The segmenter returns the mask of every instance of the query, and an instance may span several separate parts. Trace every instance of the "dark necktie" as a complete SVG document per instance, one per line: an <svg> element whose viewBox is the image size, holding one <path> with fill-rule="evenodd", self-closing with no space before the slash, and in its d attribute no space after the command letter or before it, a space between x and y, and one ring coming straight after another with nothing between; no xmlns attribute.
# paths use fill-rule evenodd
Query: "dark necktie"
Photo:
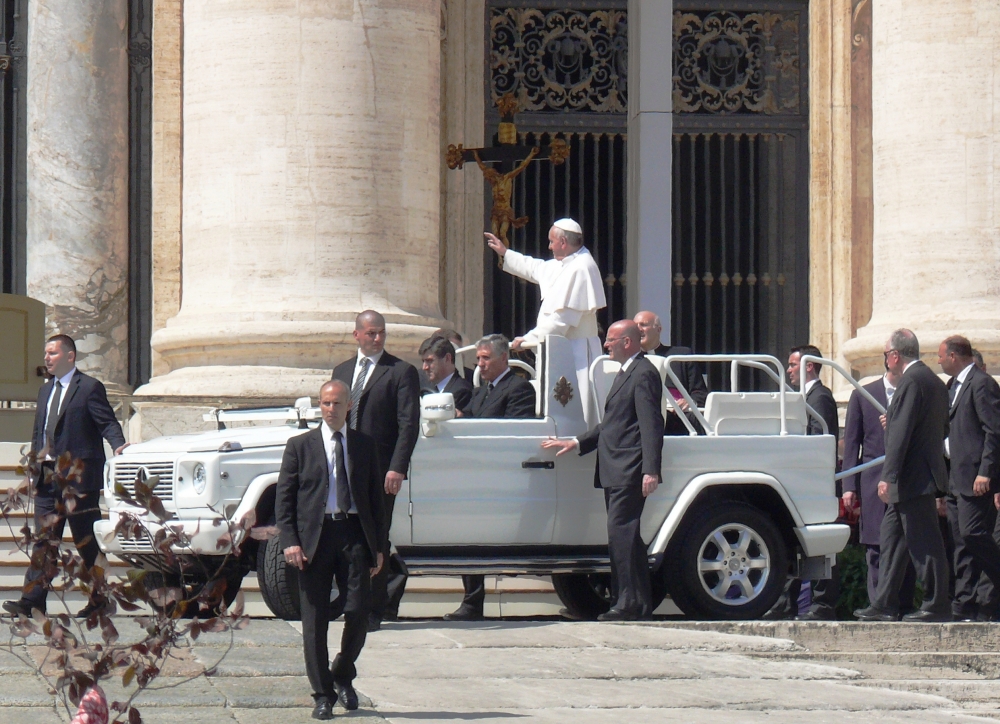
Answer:
<svg viewBox="0 0 1000 724"><path fill-rule="evenodd" d="M56 379L54 382L54 390L48 411L48 415L45 432L46 438L46 445L51 449L54 445L54 435L58 417L62 391L62 385L60 380Z"/></svg>
<svg viewBox="0 0 1000 724"><path fill-rule="evenodd" d="M345 461L344 449L342 435L340 431L335 431L333 436L336 461L336 479L337 507L339 511L346 513L352 508L352 501Z"/></svg>
<svg viewBox="0 0 1000 724"><path fill-rule="evenodd" d="M489 382L491 383L488 383L486 393L483 400L488 399L488 398L494 389L495 386L493 382Z"/></svg>
<svg viewBox="0 0 1000 724"><path fill-rule="evenodd" d="M351 398L352 406L350 414L350 428L356 430L358 425L359 403L364 388L370 361L367 357L363 357L361 361L361 368L353 385L351 392Z"/></svg>
<svg viewBox="0 0 1000 724"><path fill-rule="evenodd" d="M956 380L952 385L949 390L949 402L950 406L954 406L955 398L956 400L957 393L961 386L961 384Z"/></svg>

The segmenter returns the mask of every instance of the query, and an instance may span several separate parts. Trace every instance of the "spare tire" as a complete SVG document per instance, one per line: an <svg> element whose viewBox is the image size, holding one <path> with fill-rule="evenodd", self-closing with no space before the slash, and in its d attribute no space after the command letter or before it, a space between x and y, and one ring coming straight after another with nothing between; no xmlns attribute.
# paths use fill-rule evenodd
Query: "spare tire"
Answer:
<svg viewBox="0 0 1000 724"><path fill-rule="evenodd" d="M286 563L281 545L279 536L274 536L258 547L257 573L259 587L265 603L274 615L287 621L297 621L301 619L298 569Z"/></svg>

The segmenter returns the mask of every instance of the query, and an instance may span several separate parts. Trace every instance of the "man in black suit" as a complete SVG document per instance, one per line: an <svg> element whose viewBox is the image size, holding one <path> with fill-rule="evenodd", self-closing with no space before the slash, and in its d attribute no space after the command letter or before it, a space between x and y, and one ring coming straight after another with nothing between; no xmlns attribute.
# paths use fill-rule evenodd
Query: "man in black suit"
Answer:
<svg viewBox="0 0 1000 724"><path fill-rule="evenodd" d="M431 337L444 337L451 343L456 351L464 345L462 335L456 330L448 328L439 328L432 333ZM458 365L459 361L456 357L455 362L457 371L465 380L471 384L473 380L474 370L475 369Z"/></svg>
<svg viewBox="0 0 1000 724"><path fill-rule="evenodd" d="M839 438L839 421L836 403L831 392L819 378L821 364L809 361L803 366L800 361L802 356L822 357L821 351L815 345L802 345L792 349L789 354L787 372L790 384L797 391L804 380L805 401L826 423L828 434L833 435L835 440ZM836 620L836 607L840 592L839 569L834 565L829 579L811 581L811 604L809 610L799 616L798 609L798 600L801 590L801 579L789 578L779 600L763 618L770 620L793 618L806 621L827 620ZM806 435L823 435L823 424L810 414Z"/></svg>
<svg viewBox="0 0 1000 724"><path fill-rule="evenodd" d="M870 601L875 600L879 577L880 550L879 545L880 529L887 505L878 498L877 486L882 474L882 466L878 465L844 479L842 498L846 509L851 510L860 507L859 528L859 541L866 549L868 597ZM845 422L843 467L849 469L885 455L885 435L881 420L882 412L855 389L849 400ZM883 377L864 386L865 390L886 409L900 380L890 370ZM900 611L912 610L916 573L910 563L900 593Z"/></svg>
<svg viewBox="0 0 1000 724"><path fill-rule="evenodd" d="M358 708L358 698L352 683L356 675L355 663L365 643L371 594L371 579L383 565L383 551L386 537L383 484L374 439L345 425L351 406L350 389L339 379L324 384L320 391L321 426L311 431L291 438L286 444L276 489L276 518L286 563L299 569L302 632L306 667L315 703L313 719L333 719L332 706L337 699L348 711ZM344 603L344 625L339 653L330 667L327 641L332 583L335 578Z"/></svg>
<svg viewBox="0 0 1000 724"><path fill-rule="evenodd" d="M1000 387L992 377L981 371L975 363L970 342L962 336L950 336L942 342L938 350L939 363L943 371L951 377L948 384L950 403L950 432L944 448L950 457L949 519L955 539L956 588L952 614L963 620L977 616L989 621L997 611L996 591L1000 590L1000 549L993 537L997 514L992 496L1000 491L1000 483L997 479L1000 472ZM979 611L974 611L977 586L980 590ZM992 583L980 585L980 573Z"/></svg>
<svg viewBox="0 0 1000 724"><path fill-rule="evenodd" d="M44 353L44 364L51 379L41 387L38 398L32 438L32 452L36 455L34 512L36 533L46 525L50 525L53 539L60 542L68 519L75 544L86 565L92 568L100 551L93 534L93 524L102 518L99 504L105 460L103 440L107 440L117 456L127 445L122 430L109 403L104 384L76 369L76 348L73 339L65 335L55 335L47 341ZM4 602L3 607L10 614L31 616L33 607L45 612L48 584L41 569L31 567L25 575L25 591L19 600ZM64 495L57 479L68 476L68 469L57 469L59 457L67 452L72 460L81 459L83 467L78 481L67 480L77 500L71 513L63 506ZM92 600L76 615L85 619L102 606L104 601ZM40 544L35 544L33 558L41 552Z"/></svg>
<svg viewBox="0 0 1000 724"><path fill-rule="evenodd" d="M887 368L901 378L886 415L885 442L886 455L877 495L887 506L880 532L880 578L875 599L869 607L855 611L855 616L864 621L890 621L899 619L899 591L906 573L907 556L911 559L922 582L925 594L921 610L902 616L905 622L942 622L951 620L948 590L949 573L946 553L938 523L935 499L937 492L945 490L948 481L942 447L949 430L947 387L920 359L919 343L911 330L899 329L892 333L885 346L884 355Z"/></svg>
<svg viewBox="0 0 1000 724"><path fill-rule="evenodd" d="M649 311L642 311L635 315L634 320L640 329L642 350L646 353L664 357L672 355L681 355L692 354L691 348L680 346L669 346L661 344L662 324L658 315ZM702 373L701 367L697 362L687 361L671 365L697 406L704 407L709 392ZM689 431L674 410L669 408L665 420L665 435L689 435ZM699 423L693 413L688 410L688 403L672 385L669 376L664 382L681 410L686 414L696 431L703 432Z"/></svg>
<svg viewBox="0 0 1000 724"><path fill-rule="evenodd" d="M429 383L422 388L422 393L450 393L454 396L456 410L464 409L469 405L473 392L472 383L458 375L455 364L455 348L447 338L432 336L421 344L419 350L423 371Z"/></svg>
<svg viewBox="0 0 1000 724"><path fill-rule="evenodd" d="M510 371L508 355L509 341L504 335L495 334L482 338L477 344L477 358L482 384L475 393L474 398L466 408L466 416L478 418L531 418L535 416L535 392L530 383ZM475 621L484 619L485 579L484 575L463 575L464 599L458 610L443 616L446 621Z"/></svg>
<svg viewBox="0 0 1000 724"><path fill-rule="evenodd" d="M343 362L334 369L333 378L346 383L351 391L352 409L349 418L349 426L373 438L377 447L379 468L384 476L384 505L386 530L390 529L395 499L407 474L411 455L419 435L419 394L420 386L417 370L411 365L385 351L386 325L384 317L372 309L358 314L354 335L359 347L357 356ZM405 565L398 555L389 553L389 542L386 538L384 552L388 562L372 582L372 605L369 620L369 631L379 630L381 620L396 620L407 577ZM335 612L339 604L334 604Z"/></svg>
<svg viewBox="0 0 1000 724"><path fill-rule="evenodd" d="M468 406L461 410L461 416L483 418L530 418L535 416L536 397L534 389L529 382L514 373L509 366L508 350L510 342L503 334L492 334L482 338L476 343L477 363L480 370L481 383L479 388L475 390Z"/></svg>
<svg viewBox="0 0 1000 724"><path fill-rule="evenodd" d="M662 383L656 368L645 358L640 343L640 330L633 320L623 320L610 325L604 345L612 359L622 365L608 393L602 422L575 440L545 440L542 448L557 448L559 456L577 448L581 456L597 449L598 455L595 471L595 487L603 487L608 517L609 554L612 572L612 609L598 617L603 621L642 620L652 615L652 599L646 547L640 535L640 520L646 498L655 491L660 481L663 421L661 410Z"/></svg>

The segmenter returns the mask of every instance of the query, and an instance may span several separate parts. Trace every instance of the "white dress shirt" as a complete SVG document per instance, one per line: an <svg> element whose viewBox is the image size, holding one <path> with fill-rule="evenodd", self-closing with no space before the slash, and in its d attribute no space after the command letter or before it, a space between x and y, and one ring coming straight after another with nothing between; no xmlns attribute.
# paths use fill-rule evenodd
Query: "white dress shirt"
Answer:
<svg viewBox="0 0 1000 724"><path fill-rule="evenodd" d="M620 372L625 372L629 368L636 358L640 352L638 352L632 356L622 364Z"/></svg>
<svg viewBox="0 0 1000 724"><path fill-rule="evenodd" d="M455 374L455 371L444 378L436 384L436 388L439 393L444 391L447 386L452 378Z"/></svg>
<svg viewBox="0 0 1000 724"><path fill-rule="evenodd" d="M951 406L953 406L958 397L961 388L974 366L974 362L965 368L955 377L955 381L953 385L953 391ZM945 456L950 459L950 445L949 438L945 438L944 444Z"/></svg>
<svg viewBox="0 0 1000 724"><path fill-rule="evenodd" d="M321 425L323 441L328 465L329 485L326 512L331 515L337 512L337 470L335 445L333 437L335 432L324 420ZM342 436L342 442L344 453L344 469L349 471L349 456L347 438L347 427L346 423L339 430ZM352 504L348 513L357 514L357 509L352 490L351 498Z"/></svg>
<svg viewBox="0 0 1000 724"><path fill-rule="evenodd" d="M366 373L366 377L362 387L363 390L370 378L372 370L384 354L384 350L375 355L365 357L359 348L355 369L352 378L351 389L353 390L355 384L362 371L362 360L366 358L370 361Z"/></svg>
<svg viewBox="0 0 1000 724"><path fill-rule="evenodd" d="M819 382L818 378L811 380L807 381L804 389L804 393L806 397L813 387Z"/></svg>
<svg viewBox="0 0 1000 724"><path fill-rule="evenodd" d="M891 401L896 389L888 380L885 374L882 379L884 387L886 394L886 406L887 410Z"/></svg>
<svg viewBox="0 0 1000 724"><path fill-rule="evenodd" d="M61 411L62 406L66 399L66 391L73 377L77 370L75 366L62 377L58 379L62 387L58 389L54 383L52 389L46 403L46 416L43 430L47 430L49 421L48 416L53 397L58 390L60 394L60 399L58 404L57 411Z"/></svg>

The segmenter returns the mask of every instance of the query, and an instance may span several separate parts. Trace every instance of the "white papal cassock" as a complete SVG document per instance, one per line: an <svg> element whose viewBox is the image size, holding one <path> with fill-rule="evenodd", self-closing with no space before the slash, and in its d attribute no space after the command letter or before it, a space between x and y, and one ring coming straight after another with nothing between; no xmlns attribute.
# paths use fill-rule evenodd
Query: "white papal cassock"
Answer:
<svg viewBox="0 0 1000 724"><path fill-rule="evenodd" d="M596 312L606 306L603 282L595 260L585 247L561 259L539 260L508 249L503 257L503 269L509 273L540 285L541 301L536 326L522 337L527 342L541 342L548 334L561 335L571 341L576 363L578 386L588 428L597 423L596 409L591 395L588 374L590 365L602 352L598 331Z"/></svg>

